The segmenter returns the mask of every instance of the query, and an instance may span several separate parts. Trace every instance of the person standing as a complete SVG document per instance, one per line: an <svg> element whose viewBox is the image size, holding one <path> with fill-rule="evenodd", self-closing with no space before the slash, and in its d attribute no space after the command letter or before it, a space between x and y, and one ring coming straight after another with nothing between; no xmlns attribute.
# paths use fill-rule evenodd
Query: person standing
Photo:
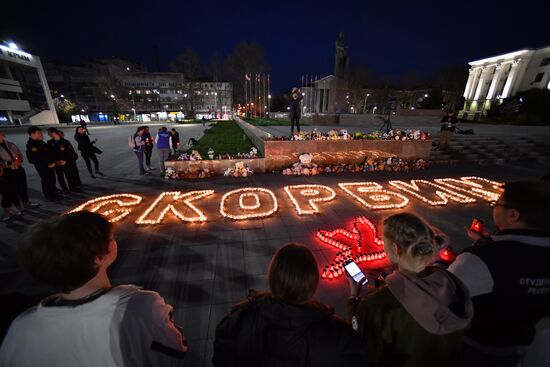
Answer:
<svg viewBox="0 0 550 367"><path fill-rule="evenodd" d="M143 138L144 132L144 127L140 125L137 130L133 137L134 141L134 148L133 150L137 158L138 162L139 173L142 175L152 175L145 170L143 165L144 157L144 147L146 143Z"/></svg>
<svg viewBox="0 0 550 367"><path fill-rule="evenodd" d="M360 294L363 281L356 282L348 276L351 291L348 308L352 321L368 345L368 364L374 366L440 367L453 366L460 352L464 334L473 316L473 306L466 286L454 275L443 269L430 266L439 242L430 226L412 213L401 213L388 217L383 221L382 234L384 249L390 262L396 266L396 270L385 278L387 284L371 292L361 301Z"/></svg>
<svg viewBox="0 0 550 367"><path fill-rule="evenodd" d="M53 154L48 145L43 140L43 134L41 129L35 126L31 126L28 130L29 139L26 146L26 153L29 163L34 165L41 179L42 191L47 200L55 200L58 196L57 194L61 192L60 190L56 188L55 165L55 159Z"/></svg>
<svg viewBox="0 0 550 367"><path fill-rule="evenodd" d="M73 159L65 143L61 141L61 136L56 128L48 128L48 135L52 138L47 143L51 150L55 160L56 164L55 170L58 181L62 189L65 194L71 194L70 190L77 188L71 185L72 182L68 168L69 160ZM69 186L66 185L68 181Z"/></svg>
<svg viewBox="0 0 550 367"><path fill-rule="evenodd" d="M91 141L85 128L79 127L75 135L75 139L78 144L78 149L81 153L81 155L84 160L88 170L92 178L96 178L92 170L91 161L94 161L95 173L102 176L104 175L99 169L99 163L97 158L96 153L100 154L102 152L94 145L97 141L97 138Z"/></svg>
<svg viewBox="0 0 550 367"><path fill-rule="evenodd" d="M301 116L300 103L303 98L303 94L299 88L296 87L292 89L291 96L291 103L290 116L291 124L291 134L295 133L294 132L294 125L296 125L297 131L299 134L300 130L300 124L299 124Z"/></svg>
<svg viewBox="0 0 550 367"><path fill-rule="evenodd" d="M466 228L469 237L475 241L472 245L464 250L449 267L449 271L465 283L473 299L474 317L465 338L459 366L518 366L518 361L523 358L528 346L533 342L537 325L542 320L550 320L550 267L547 262L550 257L550 184L542 181L521 181L505 183L503 192L495 202L491 203L493 221L497 229L492 236L485 228L477 232ZM549 345L547 340L545 347L547 351Z"/></svg>
<svg viewBox="0 0 550 367"><path fill-rule="evenodd" d="M0 348L0 366L5 367L44 366L97 366L108 367L131 366L162 366L171 367L182 366L188 347L181 328L173 320L173 309L159 293L131 285L112 285L107 269L117 260L117 243L114 237L115 226L99 213L84 211L54 217L31 226L22 237L17 248L20 264L33 279L47 286L55 292L33 307L20 314L11 324Z"/></svg>
<svg viewBox="0 0 550 367"><path fill-rule="evenodd" d="M456 130L456 127L458 123L458 120L453 110L449 110L446 116L443 117L440 122L440 126L439 149L445 150L449 148L449 144L452 139L453 134Z"/></svg>
<svg viewBox="0 0 550 367"><path fill-rule="evenodd" d="M179 134L176 130L175 128L172 128L170 133L171 137L171 147L173 151L173 154L177 154L177 151L180 143L180 139Z"/></svg>
<svg viewBox="0 0 550 367"><path fill-rule="evenodd" d="M148 125L143 127L144 130L142 138L143 139L145 143L143 151L144 153L145 163L148 171L150 171L154 168L151 167L151 158L153 149L154 141L150 133Z"/></svg>
<svg viewBox="0 0 550 367"><path fill-rule="evenodd" d="M76 163L78 156L72 144L68 140L64 138L64 133L60 130L56 130L60 137L60 141L64 144L66 148L67 168L69 175L68 179L69 183L69 187L77 188L82 185L78 167Z"/></svg>
<svg viewBox="0 0 550 367"><path fill-rule="evenodd" d="M5 181L6 189L7 201L3 201L2 205L5 213L9 215L10 211L16 214L21 211L28 208L35 208L41 204L30 201L27 190L27 184L26 173L22 165L23 161L23 155L15 144L6 140L4 132L0 131L0 165L4 168L4 172L3 176ZM17 209L5 210L13 204ZM9 200L10 205L7 205Z"/></svg>
<svg viewBox="0 0 550 367"><path fill-rule="evenodd" d="M343 320L334 315L334 309L313 299L319 280L319 272L317 263L313 254L307 247L295 244L288 244L277 251L270 263L268 272L269 294L251 291L246 300L231 308L229 313L218 325L216 329L212 362L215 367L232 366L295 366L310 367L367 366L367 348L357 333Z"/></svg>
<svg viewBox="0 0 550 367"><path fill-rule="evenodd" d="M165 170L165 166L164 162L168 159L170 155L171 137L170 133L168 132L166 127L161 127L158 132L156 138L157 150L159 158L161 172L160 173L161 177L163 175Z"/></svg>

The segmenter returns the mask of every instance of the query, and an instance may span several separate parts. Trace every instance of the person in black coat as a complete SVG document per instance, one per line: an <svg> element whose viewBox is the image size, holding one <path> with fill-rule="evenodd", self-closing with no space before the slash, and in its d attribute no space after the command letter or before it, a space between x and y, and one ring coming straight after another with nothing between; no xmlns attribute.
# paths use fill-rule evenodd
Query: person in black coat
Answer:
<svg viewBox="0 0 550 367"><path fill-rule="evenodd" d="M305 246L289 244L277 251L271 262L268 276L271 293L260 293L252 291L246 300L235 306L216 328L213 361L214 366L313 366L317 367L330 366L365 366L367 362L366 346L355 331L341 319L335 316L332 308L312 299L319 282L319 276L317 263L311 251Z"/></svg>
<svg viewBox="0 0 550 367"><path fill-rule="evenodd" d="M56 188L55 166L56 166L54 154L52 152L50 148L43 140L43 134L41 129L35 126L32 126L28 129L29 139L26 146L26 153L28 162L34 165L41 179L42 190L45 196L48 200L52 200L56 199L57 193L61 191Z"/></svg>
<svg viewBox="0 0 550 367"><path fill-rule="evenodd" d="M55 171L56 173L57 179L62 189L66 194L70 193L70 190L75 190L78 186L74 177L74 172L72 172L71 162L73 162L77 159L77 155L72 146L68 141L62 138L62 133L55 128L48 128L48 134L51 138L47 143L53 153L56 163ZM68 183L68 187L66 182L66 180Z"/></svg>
<svg viewBox="0 0 550 367"><path fill-rule="evenodd" d="M179 134L176 130L175 128L172 128L170 133L171 135L171 147L173 151L173 154L177 154L177 150L180 143L180 139Z"/></svg>
<svg viewBox="0 0 550 367"><path fill-rule="evenodd" d="M103 173L99 171L99 163L97 159L96 154L100 154L103 152L94 145L97 141L97 138L91 141L87 133L87 130L79 126L75 135L75 139L78 144L78 150L80 150L82 158L84 159L87 168L92 178L96 177L92 171L91 161L95 162L94 163L95 169L95 173L103 176Z"/></svg>
<svg viewBox="0 0 550 367"><path fill-rule="evenodd" d="M291 122L291 134L295 133L294 132L294 126L296 123L297 132L300 133L300 127L299 123L301 116L300 103L303 98L303 94L299 88L295 87L292 91L290 96L291 100L290 118Z"/></svg>
<svg viewBox="0 0 550 367"><path fill-rule="evenodd" d="M69 175L68 182L69 180L69 187L78 187L82 185L81 179L79 174L79 170L76 162L78 158L78 155L72 144L68 140L64 138L64 133L60 130L56 130L60 137L60 141L65 145L67 154L66 158L68 159L67 163L67 167Z"/></svg>

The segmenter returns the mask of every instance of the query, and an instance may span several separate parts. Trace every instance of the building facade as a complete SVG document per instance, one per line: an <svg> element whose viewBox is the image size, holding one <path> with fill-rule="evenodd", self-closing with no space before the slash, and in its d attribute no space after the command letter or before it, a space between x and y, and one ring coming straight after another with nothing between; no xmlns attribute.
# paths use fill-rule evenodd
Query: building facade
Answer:
<svg viewBox="0 0 550 367"><path fill-rule="evenodd" d="M44 71L40 58L18 49L16 45L12 44L8 47L0 44L0 124L58 124L59 122Z"/></svg>
<svg viewBox="0 0 550 367"><path fill-rule="evenodd" d="M149 72L145 66L127 60L114 58L98 60L82 65L69 65L47 64L45 69L54 97L67 99L75 103L78 114L73 115L73 120L98 121L117 119L118 120L138 120L142 121L159 120L169 120L176 121L191 118L231 118L233 92L231 83L223 82L202 82L186 83L181 73L165 72Z"/></svg>
<svg viewBox="0 0 550 367"><path fill-rule="evenodd" d="M476 120L485 115L494 103L501 103L503 99L512 97L518 92L535 88L542 89L550 89L550 47L535 49L526 49L480 60L470 62L469 77L464 92L465 103L464 108L458 115L463 118Z"/></svg>

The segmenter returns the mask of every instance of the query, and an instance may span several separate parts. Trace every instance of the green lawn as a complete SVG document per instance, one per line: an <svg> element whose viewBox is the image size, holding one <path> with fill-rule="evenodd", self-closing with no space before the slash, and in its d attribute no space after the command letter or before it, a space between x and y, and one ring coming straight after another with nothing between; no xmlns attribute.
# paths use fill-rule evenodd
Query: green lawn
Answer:
<svg viewBox="0 0 550 367"><path fill-rule="evenodd" d="M244 120L249 123L256 126L285 126L290 125L290 121L286 119L282 119L260 118L245 118Z"/></svg>
<svg viewBox="0 0 550 367"><path fill-rule="evenodd" d="M211 128L205 131L205 133L198 143L192 150L198 150L203 158L203 159L207 159L208 155L207 153L210 148L214 149L216 159L219 154L227 154L248 153L254 145L237 124L235 121L218 121L217 123L213 124Z"/></svg>

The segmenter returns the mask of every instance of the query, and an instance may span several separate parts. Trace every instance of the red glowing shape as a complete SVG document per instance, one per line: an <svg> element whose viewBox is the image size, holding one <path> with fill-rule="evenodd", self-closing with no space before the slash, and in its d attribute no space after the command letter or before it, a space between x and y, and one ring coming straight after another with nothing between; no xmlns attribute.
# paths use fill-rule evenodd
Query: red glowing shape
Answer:
<svg viewBox="0 0 550 367"><path fill-rule="evenodd" d="M454 251L450 248L447 247L440 251L440 259L444 261L449 263L453 261L456 257L456 255Z"/></svg>
<svg viewBox="0 0 550 367"><path fill-rule="evenodd" d="M383 248L383 241L378 236L376 226L369 219L364 216L359 216L354 219L351 230L341 227L331 230L319 229L316 235L318 239L325 243L335 247L340 250L331 264L326 265L321 274L321 279L336 279L344 274L343 264L347 259L352 259L359 264L365 262L363 268L372 269L382 268L390 265Z"/></svg>

